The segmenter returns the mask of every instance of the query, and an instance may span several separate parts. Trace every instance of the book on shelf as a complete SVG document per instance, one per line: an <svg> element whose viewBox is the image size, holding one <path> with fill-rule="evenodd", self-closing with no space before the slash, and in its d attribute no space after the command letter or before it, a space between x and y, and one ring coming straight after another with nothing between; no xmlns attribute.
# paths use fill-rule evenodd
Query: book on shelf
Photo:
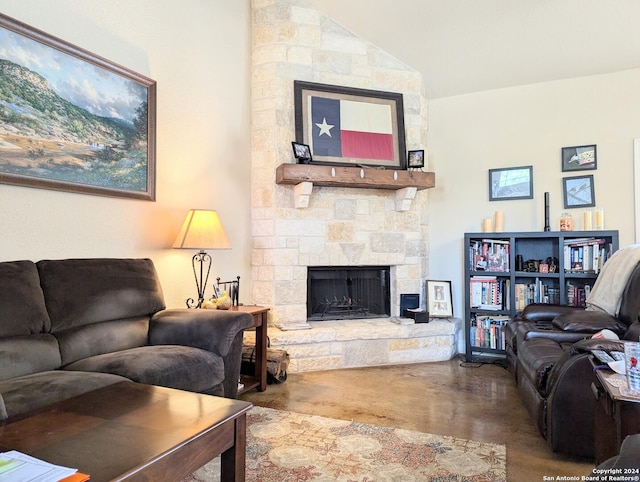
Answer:
<svg viewBox="0 0 640 482"><path fill-rule="evenodd" d="M520 311L526 307L529 304L535 303L560 304L560 292L559 288L546 284L542 279L536 278L534 281L526 283L516 283L515 288L515 292L516 310Z"/></svg>
<svg viewBox="0 0 640 482"><path fill-rule="evenodd" d="M469 279L470 306L474 308L490 310L498 310L507 309L509 288L510 280L493 276L474 276Z"/></svg>
<svg viewBox="0 0 640 482"><path fill-rule="evenodd" d="M566 272L593 273L598 274L605 262L612 254L613 249L611 244L604 238L589 237L591 238L581 238L565 239L563 249L564 264Z"/></svg>
<svg viewBox="0 0 640 482"><path fill-rule="evenodd" d="M590 293L591 287L589 284L578 284L571 282L567 282L566 287L566 304L570 306L582 307L586 305L586 300Z"/></svg>
<svg viewBox="0 0 640 482"><path fill-rule="evenodd" d="M508 240L488 239L483 239L470 242L469 251L470 269L477 271L485 271L504 272L509 271L509 258L510 244Z"/></svg>
<svg viewBox="0 0 640 482"><path fill-rule="evenodd" d="M506 350L506 341L504 335L504 328L510 317L506 315L475 315L471 320L469 337L471 345L475 347L486 348L498 350Z"/></svg>

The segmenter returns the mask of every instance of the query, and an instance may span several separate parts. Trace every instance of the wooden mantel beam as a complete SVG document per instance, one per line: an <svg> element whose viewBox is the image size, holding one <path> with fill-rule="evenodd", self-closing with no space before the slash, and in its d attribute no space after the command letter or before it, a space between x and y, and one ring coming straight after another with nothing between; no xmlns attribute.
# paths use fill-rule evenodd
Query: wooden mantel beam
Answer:
<svg viewBox="0 0 640 482"><path fill-rule="evenodd" d="M276 183L295 185L305 182L310 182L318 186L349 187L377 189L397 190L412 187L421 190L435 187L435 173L411 170L401 170L370 168L366 167L334 166L307 164L297 164L287 163L279 165L276 171Z"/></svg>

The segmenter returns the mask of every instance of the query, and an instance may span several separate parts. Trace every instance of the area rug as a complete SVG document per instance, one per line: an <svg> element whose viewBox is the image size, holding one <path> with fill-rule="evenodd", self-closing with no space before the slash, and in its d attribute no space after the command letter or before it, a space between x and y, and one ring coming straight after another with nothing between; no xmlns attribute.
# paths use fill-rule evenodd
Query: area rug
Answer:
<svg viewBox="0 0 640 482"><path fill-rule="evenodd" d="M294 413L259 407L255 407L248 414L247 431L246 480L259 482L328 481L362 482L384 481L493 482L506 481L506 449L504 445L484 443L406 430ZM218 457L184 480L191 482L206 482L219 481L220 467Z"/></svg>

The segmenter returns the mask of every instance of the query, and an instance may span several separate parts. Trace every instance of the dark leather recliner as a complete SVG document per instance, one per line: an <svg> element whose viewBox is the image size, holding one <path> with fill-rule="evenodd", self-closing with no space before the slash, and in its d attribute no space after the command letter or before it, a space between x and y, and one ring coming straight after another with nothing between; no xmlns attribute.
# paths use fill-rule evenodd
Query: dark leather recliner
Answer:
<svg viewBox="0 0 640 482"><path fill-rule="evenodd" d="M525 406L541 434L553 451L576 456L593 458L594 452L593 412L594 398L591 389L593 371L590 357L591 349L623 350L622 342L590 338L596 333L604 329L609 329L618 335L620 339L638 341L640 334L640 324L637 319L640 312L640 263L632 272L624 289L617 317L598 311L587 311L581 308L560 305L530 304L516 317L508 323L505 331L508 368L514 375Z"/></svg>

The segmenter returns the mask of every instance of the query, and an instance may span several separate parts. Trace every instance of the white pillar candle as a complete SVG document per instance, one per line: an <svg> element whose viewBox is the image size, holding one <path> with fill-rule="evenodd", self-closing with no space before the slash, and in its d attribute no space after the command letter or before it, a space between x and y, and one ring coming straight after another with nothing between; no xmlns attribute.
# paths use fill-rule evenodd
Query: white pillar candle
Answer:
<svg viewBox="0 0 640 482"><path fill-rule="evenodd" d="M583 214L583 229L586 230L591 230L592 228L592 217L591 210L585 210Z"/></svg>
<svg viewBox="0 0 640 482"><path fill-rule="evenodd" d="M493 230L492 226L492 222L491 218L486 218L483 220L482 227L482 231L485 232L492 232Z"/></svg>

